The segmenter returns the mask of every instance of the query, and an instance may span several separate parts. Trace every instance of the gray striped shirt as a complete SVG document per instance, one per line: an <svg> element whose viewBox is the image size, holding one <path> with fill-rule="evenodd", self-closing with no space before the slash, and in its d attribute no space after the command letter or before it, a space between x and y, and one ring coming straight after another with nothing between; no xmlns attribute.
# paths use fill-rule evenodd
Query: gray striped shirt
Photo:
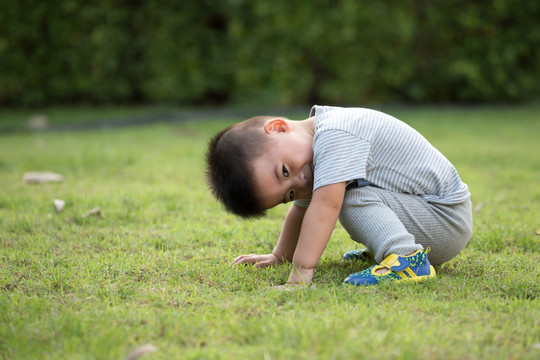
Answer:
<svg viewBox="0 0 540 360"><path fill-rule="evenodd" d="M467 185L462 182L454 166L418 132L403 122L391 116L378 111L360 108L342 108L326 106L313 106L310 116L315 116L315 132L313 145L314 185L313 191L325 185L359 179L364 179L379 187L401 193L406 193L422 197L427 202L450 205L460 203L469 199L470 195ZM299 206L306 207L309 203L309 199L294 202Z"/></svg>

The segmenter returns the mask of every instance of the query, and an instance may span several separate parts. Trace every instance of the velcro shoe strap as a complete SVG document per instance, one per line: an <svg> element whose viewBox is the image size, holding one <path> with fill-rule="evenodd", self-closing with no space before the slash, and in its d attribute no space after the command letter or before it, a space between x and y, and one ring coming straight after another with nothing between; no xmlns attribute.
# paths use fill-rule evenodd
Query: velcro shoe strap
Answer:
<svg viewBox="0 0 540 360"><path fill-rule="evenodd" d="M396 272L401 271L409 267L410 263L406 259L406 258L393 254L392 254L388 256L381 262L380 266L381 265L392 270Z"/></svg>

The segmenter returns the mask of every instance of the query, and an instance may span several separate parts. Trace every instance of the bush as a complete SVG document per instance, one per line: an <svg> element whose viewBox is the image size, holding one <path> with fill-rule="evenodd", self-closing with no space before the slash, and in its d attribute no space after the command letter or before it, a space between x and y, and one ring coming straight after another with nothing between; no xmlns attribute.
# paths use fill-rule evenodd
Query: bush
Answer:
<svg viewBox="0 0 540 360"><path fill-rule="evenodd" d="M339 1L315 0L310 2L270 1L114 1L50 0L46 2L5 1L0 16L0 105L28 106L80 102L101 103L124 102L170 102L188 104L265 102L278 105L321 102L340 104L380 101L444 102L468 102L517 101L536 98L540 93L540 8L537 0L496 0L489 2L473 2L466 0L441 0L408 2L343 0Z"/></svg>

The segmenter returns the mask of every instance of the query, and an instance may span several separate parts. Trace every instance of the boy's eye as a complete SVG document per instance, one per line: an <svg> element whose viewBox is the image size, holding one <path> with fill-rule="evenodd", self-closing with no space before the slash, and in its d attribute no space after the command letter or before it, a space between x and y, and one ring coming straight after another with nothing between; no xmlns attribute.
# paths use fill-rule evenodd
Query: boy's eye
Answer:
<svg viewBox="0 0 540 360"><path fill-rule="evenodd" d="M284 165L282 168L282 172L284 177L289 177L289 174L286 168L285 167Z"/></svg>
<svg viewBox="0 0 540 360"><path fill-rule="evenodd" d="M294 200L294 191L291 190L288 195L290 201Z"/></svg>

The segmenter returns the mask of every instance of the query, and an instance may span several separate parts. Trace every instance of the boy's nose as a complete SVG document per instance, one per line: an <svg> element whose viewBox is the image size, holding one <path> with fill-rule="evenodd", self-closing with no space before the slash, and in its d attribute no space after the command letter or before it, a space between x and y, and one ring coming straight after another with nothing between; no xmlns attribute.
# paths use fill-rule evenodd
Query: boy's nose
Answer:
<svg viewBox="0 0 540 360"><path fill-rule="evenodd" d="M309 185L309 184L312 180L311 168L309 165L305 165L297 175L299 183L303 185Z"/></svg>
<svg viewBox="0 0 540 360"><path fill-rule="evenodd" d="M305 185L307 182L307 180L304 173L301 170L296 177L296 183L299 185Z"/></svg>
<svg viewBox="0 0 540 360"><path fill-rule="evenodd" d="M300 172L295 178L295 187L298 189L306 190L306 192L308 188L312 188L312 183L310 178L306 176L305 172Z"/></svg>

